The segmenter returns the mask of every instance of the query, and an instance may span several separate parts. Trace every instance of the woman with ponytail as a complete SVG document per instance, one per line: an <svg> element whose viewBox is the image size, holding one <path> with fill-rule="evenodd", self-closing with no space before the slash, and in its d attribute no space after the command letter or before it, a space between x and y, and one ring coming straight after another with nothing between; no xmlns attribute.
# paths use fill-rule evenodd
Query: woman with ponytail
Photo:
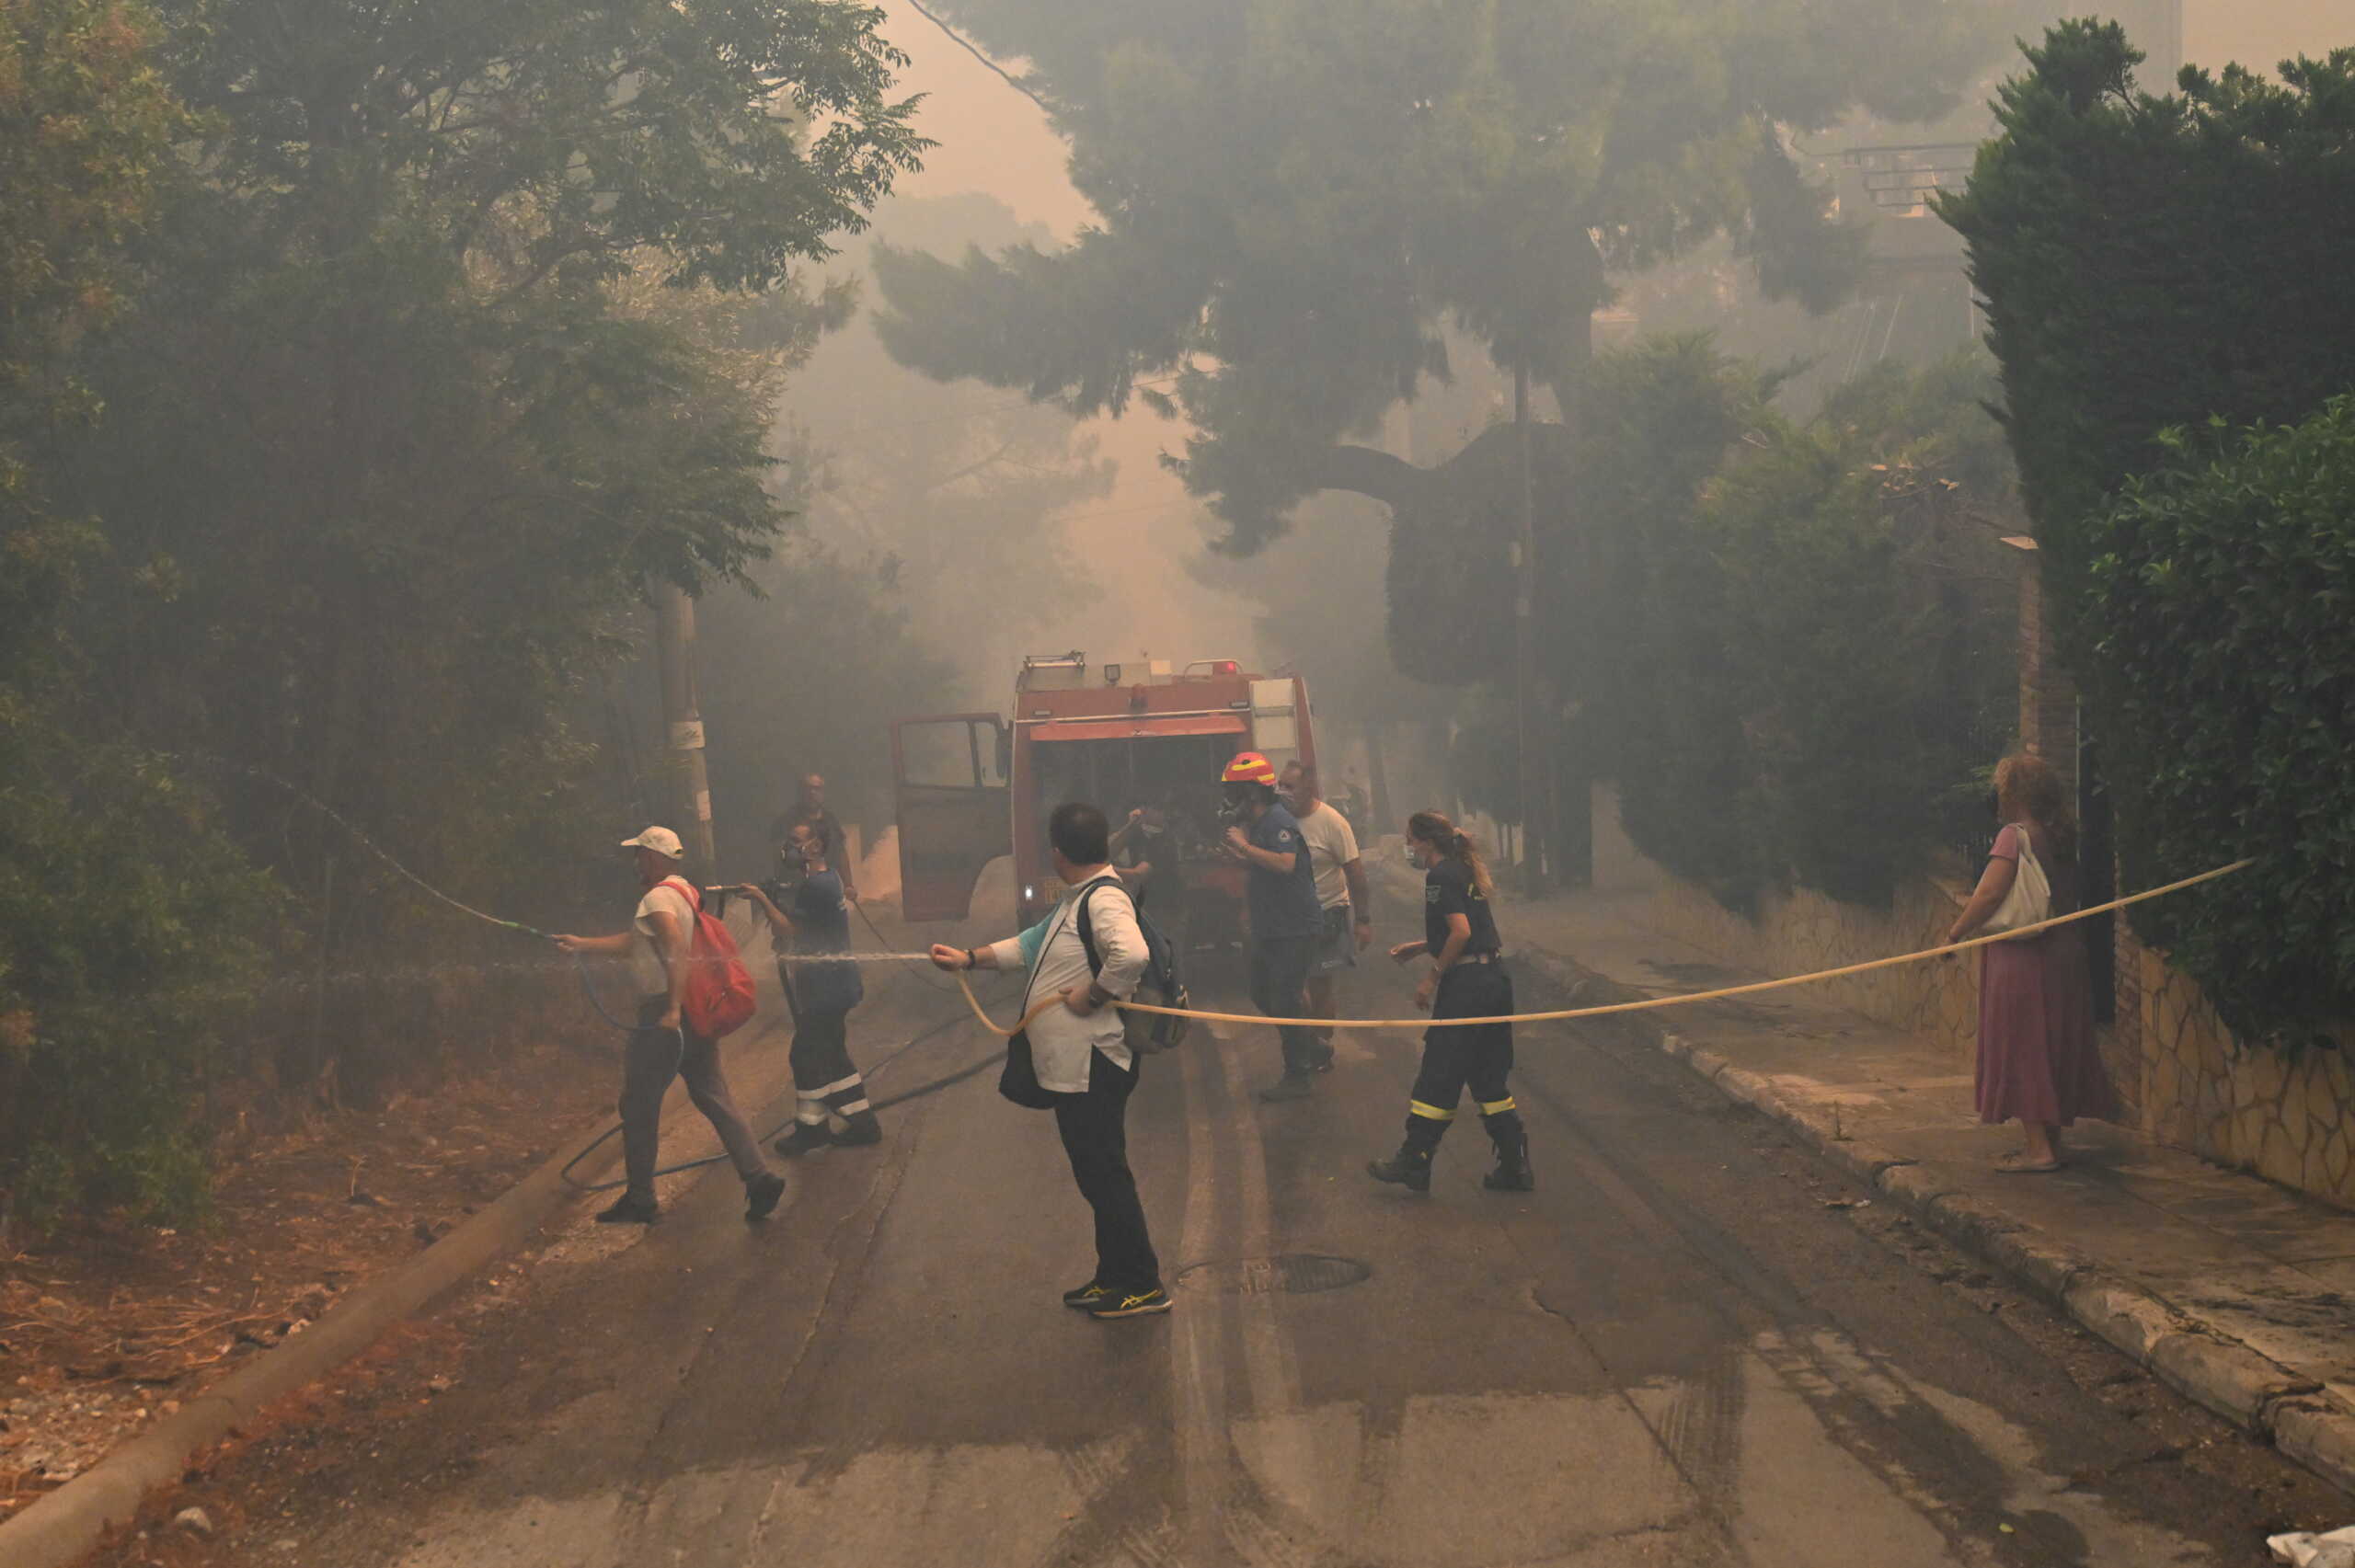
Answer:
<svg viewBox="0 0 2355 1568"><path fill-rule="evenodd" d="M1417 1004L1437 1019L1506 1016L1513 1012L1513 993L1492 910L1493 880L1473 841L1439 812L1424 809L1408 818L1408 850L1425 871L1425 940L1394 946L1390 956L1401 963L1428 955L1434 966L1417 990ZM1534 1191L1526 1135L1507 1082L1514 1056L1510 1023L1429 1028L1406 1122L1406 1139L1395 1156L1368 1163L1374 1179L1428 1193L1432 1158L1468 1086L1498 1156L1483 1185L1491 1191Z"/></svg>

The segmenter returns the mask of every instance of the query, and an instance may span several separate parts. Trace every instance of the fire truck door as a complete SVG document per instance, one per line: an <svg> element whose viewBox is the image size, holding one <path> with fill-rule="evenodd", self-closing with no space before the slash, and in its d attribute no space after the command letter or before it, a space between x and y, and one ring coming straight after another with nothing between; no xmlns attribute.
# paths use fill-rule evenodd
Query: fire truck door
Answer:
<svg viewBox="0 0 2355 1568"><path fill-rule="evenodd" d="M912 920L962 919L969 913L975 879L991 860L1011 853L1010 795L1007 779L1010 737L1003 720L995 714L969 714L900 720L891 725L903 917Z"/></svg>
<svg viewBox="0 0 2355 1568"><path fill-rule="evenodd" d="M1254 681L1250 683L1253 746L1280 769L1292 761L1315 761L1313 750L1305 745L1304 693L1295 677Z"/></svg>

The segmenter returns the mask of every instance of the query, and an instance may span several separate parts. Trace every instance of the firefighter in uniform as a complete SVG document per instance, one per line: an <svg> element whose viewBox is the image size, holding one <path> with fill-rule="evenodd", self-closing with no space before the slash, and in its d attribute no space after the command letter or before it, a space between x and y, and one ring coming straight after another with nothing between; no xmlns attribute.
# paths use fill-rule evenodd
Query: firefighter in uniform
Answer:
<svg viewBox="0 0 2355 1568"><path fill-rule="evenodd" d="M1504 1016L1513 1012L1513 993L1491 907L1492 881L1471 839L1438 812L1425 810L1408 818L1408 850L1425 869L1425 940L1394 946L1390 956L1401 964L1428 954L1435 965L1417 990L1417 1002L1436 1019ZM1534 1191L1526 1135L1508 1084L1514 1052L1511 1023L1429 1028L1406 1122L1406 1137L1396 1155L1368 1162L1371 1176L1422 1194L1430 1190L1432 1158L1468 1086L1498 1157L1482 1185L1492 1191Z"/></svg>
<svg viewBox="0 0 2355 1568"><path fill-rule="evenodd" d="M1296 820L1276 794L1277 770L1263 754L1247 752L1236 754L1222 771L1223 813L1229 819L1224 846L1228 857L1248 867L1246 888L1251 937L1250 966L1252 1000L1269 1017L1296 1018L1303 1013L1304 989L1325 926L1308 846ZM1312 1074L1331 1070L1336 1052L1308 1024L1277 1024L1282 1053L1282 1073L1277 1082L1260 1091L1260 1099L1277 1102L1305 1098L1312 1091Z"/></svg>

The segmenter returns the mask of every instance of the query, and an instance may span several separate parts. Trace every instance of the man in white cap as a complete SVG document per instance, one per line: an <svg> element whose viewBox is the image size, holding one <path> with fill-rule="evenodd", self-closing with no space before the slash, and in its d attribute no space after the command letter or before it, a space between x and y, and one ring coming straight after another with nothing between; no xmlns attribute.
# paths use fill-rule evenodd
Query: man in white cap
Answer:
<svg viewBox="0 0 2355 1568"><path fill-rule="evenodd" d="M637 1028L629 1037L619 1108L625 1151L626 1187L622 1197L596 1217L602 1223L651 1223L658 1216L654 1183L661 1103L673 1078L684 1077L692 1102L712 1124L746 1188L748 1219L764 1219L774 1212L787 1186L782 1177L768 1169L751 1128L732 1101L720 1064L717 1041L699 1036L687 1027L683 1011L699 894L680 872L684 848L676 833L658 825L622 843L632 854L645 893L637 906L631 930L608 936L557 935L555 941L568 952L618 956L629 959L640 1001Z"/></svg>

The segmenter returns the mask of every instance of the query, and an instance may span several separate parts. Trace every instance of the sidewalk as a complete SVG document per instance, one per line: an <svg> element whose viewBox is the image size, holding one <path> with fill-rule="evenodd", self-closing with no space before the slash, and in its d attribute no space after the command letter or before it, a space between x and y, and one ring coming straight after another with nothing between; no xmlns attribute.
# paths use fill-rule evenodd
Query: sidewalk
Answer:
<svg viewBox="0 0 2355 1568"><path fill-rule="evenodd" d="M1622 1021L1728 1094L1778 1120L1931 1226L2049 1299L2177 1390L2257 1434L2343 1489L2355 1494L2355 1218L2248 1174L2225 1170L2108 1123L2081 1123L2068 1136L2070 1164L2053 1175L2005 1175L1993 1169L1996 1155L2017 1145L2017 1127L1982 1127L1974 1111L1970 1061L1946 1048L1817 1001L1805 987L1753 997L1626 1015ZM1502 894L1498 909L1508 946L1522 964L1574 991L1573 1006L1706 990L1769 977L1730 968L1715 956L1638 924L1644 898L1597 891L1530 900ZM1384 864L1385 883L1412 876Z"/></svg>

